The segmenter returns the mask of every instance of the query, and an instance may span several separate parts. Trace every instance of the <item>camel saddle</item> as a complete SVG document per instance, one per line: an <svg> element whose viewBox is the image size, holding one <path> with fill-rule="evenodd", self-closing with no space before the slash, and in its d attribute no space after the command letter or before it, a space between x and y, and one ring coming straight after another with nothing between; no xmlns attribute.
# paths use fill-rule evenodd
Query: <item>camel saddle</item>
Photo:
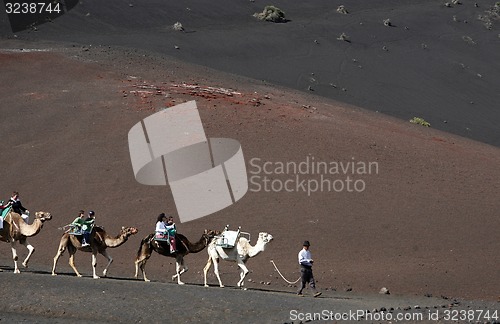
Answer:
<svg viewBox="0 0 500 324"><path fill-rule="evenodd" d="M236 244L236 243L240 236L244 236L248 238L249 241L250 239L250 234L245 232L241 232L239 227L238 230L228 230L228 226L226 226L226 227L220 236L217 237L216 241L216 245L221 247L224 248L233 248Z"/></svg>
<svg viewBox="0 0 500 324"><path fill-rule="evenodd" d="M159 241L164 241L169 242L169 236L168 234L156 233L154 237L154 240Z"/></svg>
<svg viewBox="0 0 500 324"><path fill-rule="evenodd" d="M75 227L75 228L69 230L67 233L71 235L83 235L84 233L80 230Z"/></svg>
<svg viewBox="0 0 500 324"><path fill-rule="evenodd" d="M1 215L2 218L4 218L9 212L12 208L11 206L8 207L2 210Z"/></svg>

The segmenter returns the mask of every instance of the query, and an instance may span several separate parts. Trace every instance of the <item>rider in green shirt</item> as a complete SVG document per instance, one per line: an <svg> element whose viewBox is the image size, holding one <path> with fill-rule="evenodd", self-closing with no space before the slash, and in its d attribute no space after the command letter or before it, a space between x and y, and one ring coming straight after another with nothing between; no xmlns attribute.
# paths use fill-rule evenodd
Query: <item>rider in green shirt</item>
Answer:
<svg viewBox="0 0 500 324"><path fill-rule="evenodd" d="M93 211L89 211L88 216L83 222L82 228L84 236L82 242L82 247L89 246L90 239L90 235L94 225L95 221L95 212Z"/></svg>
<svg viewBox="0 0 500 324"><path fill-rule="evenodd" d="M75 219L71 224L73 228L72 231L73 233L77 234L82 232L82 227L84 223L84 211L80 209L78 217L76 218Z"/></svg>

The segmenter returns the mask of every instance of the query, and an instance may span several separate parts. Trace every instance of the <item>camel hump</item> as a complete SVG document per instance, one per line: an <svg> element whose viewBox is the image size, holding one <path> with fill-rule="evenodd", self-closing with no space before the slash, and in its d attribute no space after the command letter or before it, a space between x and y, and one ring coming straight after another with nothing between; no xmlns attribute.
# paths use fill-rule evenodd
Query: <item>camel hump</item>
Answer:
<svg viewBox="0 0 500 324"><path fill-rule="evenodd" d="M104 228L100 226L96 225L94 227L93 225L93 230L94 228L95 232L101 232L99 233L105 232Z"/></svg>

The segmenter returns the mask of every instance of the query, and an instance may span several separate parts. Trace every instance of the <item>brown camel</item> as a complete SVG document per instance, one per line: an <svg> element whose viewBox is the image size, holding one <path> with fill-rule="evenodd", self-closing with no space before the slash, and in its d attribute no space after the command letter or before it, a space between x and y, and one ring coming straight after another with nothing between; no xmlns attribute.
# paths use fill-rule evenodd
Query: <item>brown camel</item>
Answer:
<svg viewBox="0 0 500 324"><path fill-rule="evenodd" d="M57 254L54 258L52 273L52 275L56 275L55 271L58 260L67 248L68 249L69 257L69 264L72 268L78 277L83 277L82 276L75 267L74 258L75 253L79 250L85 252L91 252L92 254L93 279L97 279L100 277L96 275L97 253L103 255L108 261L108 263L103 271L103 276L106 277L108 269L113 260L106 249L109 248L115 248L120 246L127 241L129 236L136 234L139 231L133 227L122 227L120 233L115 237L109 236L103 228L96 226L93 229L90 235L90 246L82 247L81 241L82 235L73 235L66 232L61 238Z"/></svg>
<svg viewBox="0 0 500 324"><path fill-rule="evenodd" d="M138 278L139 267L143 274L144 281L149 282L150 280L146 278L145 268L147 260L151 257L152 251L155 251L160 254L165 256L174 257L176 260L176 274L172 278L173 281L177 276L178 284L184 284L181 280L181 276L184 272L188 271L188 267L184 263L184 257L190 253L198 253L207 247L215 236L220 234L220 231L210 230L205 230L202 236L198 242L192 244L183 234L176 234L176 239L177 243L176 245L177 251L172 253L170 252L170 248L167 242L161 241L157 241L154 239L155 233L151 234L144 238L141 242L135 262L136 271L135 272L135 278Z"/></svg>
<svg viewBox="0 0 500 324"><path fill-rule="evenodd" d="M27 269L29 260L35 249L32 245L28 243L27 238L38 234L43 226L43 222L50 220L52 217L50 213L41 211L35 212L35 218L32 224L28 225L19 214L10 211L4 218L3 223L3 227L0 231L0 240L6 242L10 242L14 261L14 273L20 273L17 262L18 261L17 248L17 240L29 250L28 255L22 264Z"/></svg>

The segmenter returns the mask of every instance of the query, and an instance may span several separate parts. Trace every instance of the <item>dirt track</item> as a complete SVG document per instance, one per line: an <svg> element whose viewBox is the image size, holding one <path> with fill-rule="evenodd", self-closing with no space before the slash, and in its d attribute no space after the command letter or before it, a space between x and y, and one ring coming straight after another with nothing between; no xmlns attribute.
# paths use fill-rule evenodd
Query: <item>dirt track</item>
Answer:
<svg viewBox="0 0 500 324"><path fill-rule="evenodd" d="M171 283L153 282L148 283L128 278L103 278L96 280L86 277L80 278L64 273L55 277L44 271L33 270L17 275L6 269L0 275L3 290L7 292L0 307L0 320L11 322L50 323L65 323L69 321L75 323L256 323L299 323L300 316L304 316L308 313L346 314L369 310L372 316L382 316L382 312L374 315L373 310L394 309L390 314L396 318L398 313L407 316L421 316L426 319L429 313L440 312L445 317L445 310L454 311L474 309L495 309L495 303L457 301L426 297L407 297L377 294L360 296L353 293L324 292L319 298L312 298L309 294L302 298L290 292L257 290L242 290L232 287L221 288L212 286L208 288L198 285L187 284L183 286ZM428 321L436 324L441 321Z"/></svg>

